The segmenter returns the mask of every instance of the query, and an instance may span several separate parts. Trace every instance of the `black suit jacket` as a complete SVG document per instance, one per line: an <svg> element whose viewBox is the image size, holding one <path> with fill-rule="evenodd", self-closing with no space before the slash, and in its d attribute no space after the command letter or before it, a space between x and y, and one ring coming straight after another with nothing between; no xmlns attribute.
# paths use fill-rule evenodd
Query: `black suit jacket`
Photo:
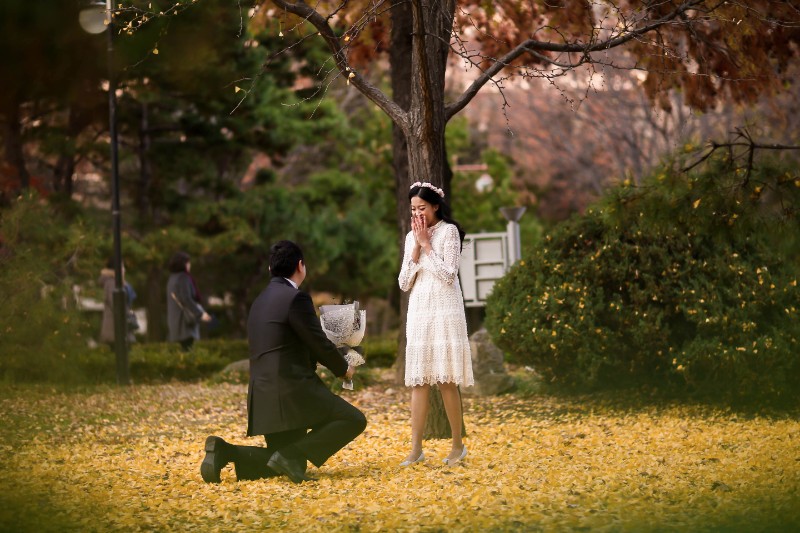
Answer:
<svg viewBox="0 0 800 533"><path fill-rule="evenodd" d="M338 377L344 376L348 368L348 363L322 331L319 319L309 295L295 288L285 278L273 277L268 285L257 298L250 309L247 326L250 356L250 378L248 396L248 436L263 435L301 428L309 428L329 416L334 395L324 384L315 371L318 362L327 367Z"/></svg>

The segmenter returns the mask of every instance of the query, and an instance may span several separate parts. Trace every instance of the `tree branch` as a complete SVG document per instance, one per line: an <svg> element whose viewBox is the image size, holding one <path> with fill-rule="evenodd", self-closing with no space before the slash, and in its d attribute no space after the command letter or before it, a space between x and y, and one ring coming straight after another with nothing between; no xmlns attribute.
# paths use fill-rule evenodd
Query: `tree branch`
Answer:
<svg viewBox="0 0 800 533"><path fill-rule="evenodd" d="M731 161L737 158L734 154L735 148L746 148L747 161L744 183L748 181L754 165L754 155L756 150L774 150L778 151L787 150L800 150L800 145L788 145L772 143L762 144L755 141L751 135L747 128L737 128L734 132L734 140L729 142L721 143L714 141L709 142L709 150L698 159L698 160L682 169L683 172L687 172L698 166L710 158L717 150L726 149L729 151L729 157Z"/></svg>
<svg viewBox="0 0 800 533"><path fill-rule="evenodd" d="M449 121L454 115L461 111L494 76L524 54L529 53L533 55L538 51L569 53L580 53L582 57L579 63L591 62L590 53L615 48L640 37L678 18L691 9L704 3L704 0L691 0L685 2L677 7L671 12L656 20L639 28L609 38L593 44L571 43L556 43L532 39L526 40L497 60L478 77L473 82L458 99L445 107L445 120Z"/></svg>
<svg viewBox="0 0 800 533"><path fill-rule="evenodd" d="M408 127L407 113L382 92L379 88L372 84L360 74L349 67L346 50L329 24L327 19L303 1L289 2L282 0L271 0L274 5L307 21L317 30L326 43L331 53L337 68L349 81L353 86L379 107L383 111L400 127L404 129Z"/></svg>

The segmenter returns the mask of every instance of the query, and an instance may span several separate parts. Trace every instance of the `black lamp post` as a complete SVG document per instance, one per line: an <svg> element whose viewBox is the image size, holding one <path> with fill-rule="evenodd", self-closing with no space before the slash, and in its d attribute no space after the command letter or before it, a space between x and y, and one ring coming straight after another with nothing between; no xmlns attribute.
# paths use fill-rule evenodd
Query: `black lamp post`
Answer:
<svg viewBox="0 0 800 533"><path fill-rule="evenodd" d="M79 19L81 27L87 32L92 34L107 33L107 44L110 146L111 155L113 243L113 261L115 273L115 285L113 295L114 339L114 349L116 357L116 372L118 384L125 385L129 384L129 375L127 345L127 324L125 314L125 296L123 286L119 181L116 96L116 84L114 64L113 41L114 30L113 25L111 0L90 0L80 12Z"/></svg>

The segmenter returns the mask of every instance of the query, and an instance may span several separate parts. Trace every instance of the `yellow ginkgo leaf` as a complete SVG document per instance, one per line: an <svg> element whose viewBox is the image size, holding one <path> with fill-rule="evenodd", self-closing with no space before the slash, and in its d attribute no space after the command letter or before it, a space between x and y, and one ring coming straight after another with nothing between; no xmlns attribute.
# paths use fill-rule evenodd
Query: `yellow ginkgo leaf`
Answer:
<svg viewBox="0 0 800 533"><path fill-rule="evenodd" d="M156 55L160 54L159 53L158 48L154 48L153 50L153 54Z"/></svg>
<svg viewBox="0 0 800 533"><path fill-rule="evenodd" d="M702 199L700 198L699 198L692 203L694 209L698 208L701 203Z"/></svg>
<svg viewBox="0 0 800 533"><path fill-rule="evenodd" d="M235 86L235 93L237 93L243 90L239 86Z"/></svg>
<svg viewBox="0 0 800 533"><path fill-rule="evenodd" d="M5 452L4 474L4 508L0 510L0 525L15 519L15 530L63 529L100 530L205 530L222 520L230 531L286 529L313 531L369 529L374 530L511 531L533 524L546 531L587 530L639 530L677 523L684 530L729 530L733 520L743 520L744 530L794 531L800 481L796 474L800 447L800 421L795 417L738 416L735 411L685 403L654 405L651 399L622 409L607 397L587 395L579 399L542 394L464 397L468 455L460 465L444 465L440 460L450 452L449 440L425 440L426 462L406 468L397 464L409 452L409 390L392 386L393 372L374 374L375 384L344 394L362 410L370 423L364 433L318 468L308 466L317 481L294 486L285 476L238 480L233 463L221 470L221 484L205 484L198 469L205 453L202 445L210 433L221 435L232 444L264 448L263 440L242 436L242 404L248 385L241 383L184 383L140 384L128 389L75 390L66 393L21 386L0 393L0 451ZM764 353L770 341L749 342L719 348L719 355ZM680 355L661 356L672 371L691 378L694 366ZM47 494L58 494L59 511L42 518L41 505ZM531 378L533 367L512 371L522 384ZM268 514L262 507L265 500L271 501ZM83 465L66 472L67 464ZM97 471L106 474L98 483Z"/></svg>

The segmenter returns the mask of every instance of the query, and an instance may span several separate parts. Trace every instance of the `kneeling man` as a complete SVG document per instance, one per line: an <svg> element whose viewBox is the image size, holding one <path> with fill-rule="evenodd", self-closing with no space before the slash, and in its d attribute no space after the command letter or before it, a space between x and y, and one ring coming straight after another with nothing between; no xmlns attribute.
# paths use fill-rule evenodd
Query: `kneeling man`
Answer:
<svg viewBox="0 0 800 533"><path fill-rule="evenodd" d="M254 302L250 310L247 327L250 357L250 376L248 396L248 436L265 435L267 448L252 446L234 446L215 436L208 436L205 445L206 455L201 465L201 475L206 482L220 482L220 470L229 462L233 461L238 479L257 479L283 474L295 483L311 480L306 474L307 460L319 467L330 457L363 432L367 420L361 411L329 390L315 372L318 363L325 365L335 376L350 380L354 372L337 348L324 334L310 296L298 288L307 275L301 247L290 241L280 241L272 246L270 252L271 281Z"/></svg>

